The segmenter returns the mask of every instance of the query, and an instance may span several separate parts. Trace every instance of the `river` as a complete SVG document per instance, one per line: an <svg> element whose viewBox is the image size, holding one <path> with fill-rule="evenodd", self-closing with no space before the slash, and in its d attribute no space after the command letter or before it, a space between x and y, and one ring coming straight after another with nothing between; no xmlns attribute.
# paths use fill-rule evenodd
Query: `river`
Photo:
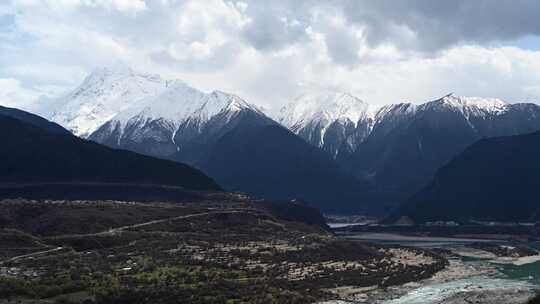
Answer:
<svg viewBox="0 0 540 304"><path fill-rule="evenodd" d="M490 304L521 304L526 303L528 299L540 291L540 259L522 259L518 261L506 261L502 265L500 259L474 256L470 257L465 244L479 240L465 239L412 237L386 234L364 234L360 235L348 235L347 238L358 239L384 244L392 244L425 248L440 248L465 255L452 258L450 266L432 278L424 281L390 288L384 291L378 290L374 292L368 297L353 303L404 304L463 304L467 303ZM535 249L540 249L540 243L531 243L527 245Z"/></svg>

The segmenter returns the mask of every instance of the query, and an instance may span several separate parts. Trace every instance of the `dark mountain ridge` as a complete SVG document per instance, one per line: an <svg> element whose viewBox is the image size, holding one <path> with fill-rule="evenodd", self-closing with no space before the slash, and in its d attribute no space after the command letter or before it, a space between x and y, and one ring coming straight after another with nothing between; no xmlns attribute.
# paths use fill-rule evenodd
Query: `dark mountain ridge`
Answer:
<svg viewBox="0 0 540 304"><path fill-rule="evenodd" d="M327 229L323 216L318 210L298 203L253 200L244 195L223 192L217 184L198 170L181 163L142 155L129 151L112 149L102 145L76 137L61 127L41 118L16 109L10 109L10 113L15 113L19 119L0 114L0 141L4 143L0 151L0 200L13 199L23 202L27 199L36 200L56 200L68 203L72 201L122 201L151 203L162 202L187 203L195 201L218 206L236 201L253 204L253 208L263 208L278 217L291 222L301 222ZM38 124L27 123L26 119L39 122ZM84 223L85 228L92 224ZM36 209L44 210L45 206ZM111 220L117 220L111 215ZM89 215L88 221L93 217Z"/></svg>
<svg viewBox="0 0 540 304"><path fill-rule="evenodd" d="M221 137L204 158L199 161L198 165L205 172L212 176L226 189L234 191L244 191L257 196L269 199L278 200L300 199L325 211L365 211L370 208L367 196L368 190L365 185L346 173L323 151L309 144L285 128L277 125L269 125L257 127L237 127Z"/></svg>
<svg viewBox="0 0 540 304"><path fill-rule="evenodd" d="M57 134L68 135L72 133L61 126L53 122L51 122L37 115L27 112L18 109L0 106L0 115L6 116L23 121L34 126L45 130L51 133Z"/></svg>
<svg viewBox="0 0 540 304"><path fill-rule="evenodd" d="M33 182L100 182L133 183L171 185L200 190L220 190L219 186L211 179L199 171L181 163L163 160L137 154L132 152L112 149L71 135L54 134L49 131L7 116L0 115L0 141L2 145L0 152L0 182L6 183Z"/></svg>
<svg viewBox="0 0 540 304"><path fill-rule="evenodd" d="M188 119L174 129L163 120L145 121L128 125L122 133L114 121L108 122L91 135L90 139L114 148L125 149L166 159L184 162L197 168L211 176L228 191L239 191L270 200L281 200L302 199L321 209L344 211L349 210L364 211L368 209L365 198L365 188L350 175L340 168L334 160L320 149L309 144L265 115L252 108L244 107L223 110L202 123L196 117Z"/></svg>
<svg viewBox="0 0 540 304"><path fill-rule="evenodd" d="M535 132L530 134L489 138L480 140L466 149L439 170L430 184L407 200L400 208L398 214L408 216L417 222L441 220L455 220L466 221L471 219L489 221L540 221L540 207L538 203L540 183L540 132Z"/></svg>

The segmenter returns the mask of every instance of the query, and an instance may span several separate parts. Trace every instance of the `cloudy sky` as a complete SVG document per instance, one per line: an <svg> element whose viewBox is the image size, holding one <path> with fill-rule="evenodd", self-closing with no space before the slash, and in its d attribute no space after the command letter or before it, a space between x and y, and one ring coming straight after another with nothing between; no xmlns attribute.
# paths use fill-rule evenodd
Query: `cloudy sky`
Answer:
<svg viewBox="0 0 540 304"><path fill-rule="evenodd" d="M466 0L444 1L418 0L274 0L177 0L0 0L0 105L22 106L36 102L43 96L53 96L76 86L94 67L123 62L139 71L157 73L167 78L180 78L196 87L207 91L215 89L236 93L254 103L273 109L313 86L348 91L375 106L384 104L408 101L417 103L436 98L451 92L466 96L498 97L511 102L540 102L540 0Z"/></svg>

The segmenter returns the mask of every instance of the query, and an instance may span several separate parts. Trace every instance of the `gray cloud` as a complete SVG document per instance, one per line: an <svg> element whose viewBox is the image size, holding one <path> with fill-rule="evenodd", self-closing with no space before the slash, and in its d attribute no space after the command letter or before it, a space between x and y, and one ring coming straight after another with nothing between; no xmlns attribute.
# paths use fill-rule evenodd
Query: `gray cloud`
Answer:
<svg viewBox="0 0 540 304"><path fill-rule="evenodd" d="M261 50L266 50L279 49L296 42L306 37L305 29L309 24L309 4L314 1L249 1L246 12L245 13L250 17L251 21L245 27L243 31L244 38L255 48Z"/></svg>
<svg viewBox="0 0 540 304"><path fill-rule="evenodd" d="M540 9L540 1L532 0L461 0L443 1L421 0L400 1L388 0L336 0L330 1L297 0L293 1L248 1L247 13L254 21L246 27L244 34L246 38L255 48L264 50L281 48L297 41L305 36L304 30L309 26L317 26L310 17L310 9L317 6L332 7L341 11L350 23L364 27L367 41L372 47L383 43L389 43L402 48L427 52L437 51L457 44L468 43L486 43L494 41L503 41L514 40L527 35L540 35L540 22L538 16ZM282 22L281 18L300 21L295 26Z"/></svg>
<svg viewBox="0 0 540 304"><path fill-rule="evenodd" d="M329 54L335 63L343 65L353 65L359 62L359 57L358 53L360 44L359 42L359 38L353 35L351 32L344 28L330 28L325 34L325 39L327 47Z"/></svg>
<svg viewBox="0 0 540 304"><path fill-rule="evenodd" d="M528 35L540 35L540 20L537 15L540 10L540 2L535 0L477 0L473 1L465 0L442 1L420 0L401 1L383 0L372 1L368 0L348 0L344 3L343 12L350 22L365 26L367 39L370 44L375 45L386 42L402 47L423 51L434 51L446 48L450 46L462 43L481 43L512 40ZM413 35L404 37L404 31L408 31Z"/></svg>

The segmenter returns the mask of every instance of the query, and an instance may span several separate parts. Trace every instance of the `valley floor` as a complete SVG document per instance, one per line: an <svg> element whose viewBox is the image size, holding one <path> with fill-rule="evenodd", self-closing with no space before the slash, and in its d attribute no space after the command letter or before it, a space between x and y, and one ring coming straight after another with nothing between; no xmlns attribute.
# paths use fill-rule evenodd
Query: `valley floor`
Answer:
<svg viewBox="0 0 540 304"><path fill-rule="evenodd" d="M344 296L356 296L359 292L376 288L387 288L426 279L448 266L448 260L436 251L410 247L377 245L360 241L337 238L322 227L283 219L269 208L241 196L230 194L211 195L180 203L144 203L113 201L50 201L4 200L0 204L0 303L309 303L339 299Z"/></svg>

